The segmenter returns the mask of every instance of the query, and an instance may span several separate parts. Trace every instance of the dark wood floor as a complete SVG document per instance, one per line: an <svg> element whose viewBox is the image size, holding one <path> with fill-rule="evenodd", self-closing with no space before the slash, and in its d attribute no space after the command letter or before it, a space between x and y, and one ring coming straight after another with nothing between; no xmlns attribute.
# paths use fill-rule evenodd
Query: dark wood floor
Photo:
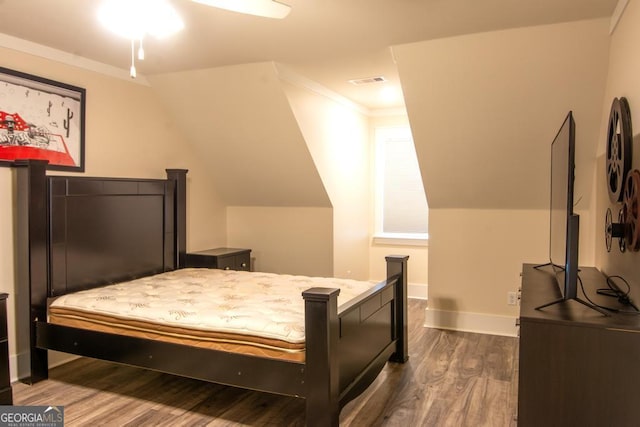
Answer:
<svg viewBox="0 0 640 427"><path fill-rule="evenodd" d="M340 420L342 426L490 426L515 426L517 390L517 338L503 337L423 328L425 302L411 299L409 312L410 360L403 365L389 363L371 387L342 410ZM49 379L33 386L14 384L14 405L61 405L65 407L65 426L72 426L298 426L304 425L304 404L302 400L233 388L82 358L52 370Z"/></svg>

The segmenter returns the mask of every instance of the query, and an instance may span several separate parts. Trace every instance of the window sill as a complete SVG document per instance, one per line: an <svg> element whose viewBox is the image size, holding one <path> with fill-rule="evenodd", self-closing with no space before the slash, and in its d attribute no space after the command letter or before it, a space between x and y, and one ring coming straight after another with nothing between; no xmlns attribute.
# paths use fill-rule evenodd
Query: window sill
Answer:
<svg viewBox="0 0 640 427"><path fill-rule="evenodd" d="M377 245L400 246L415 246L428 247L428 234L413 234L391 233L387 233L385 234L381 233L373 236L372 244Z"/></svg>

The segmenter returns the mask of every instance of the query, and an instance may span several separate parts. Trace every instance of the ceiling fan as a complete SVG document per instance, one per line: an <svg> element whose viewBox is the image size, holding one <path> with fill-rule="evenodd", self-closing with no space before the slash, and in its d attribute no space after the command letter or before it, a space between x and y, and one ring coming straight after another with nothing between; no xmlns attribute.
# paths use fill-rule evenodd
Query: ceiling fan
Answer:
<svg viewBox="0 0 640 427"><path fill-rule="evenodd" d="M288 15L291 9L290 6L275 0L192 0L194 2L236 12L269 18L282 19Z"/></svg>
<svg viewBox="0 0 640 427"><path fill-rule="evenodd" d="M98 12L99 18L102 23L117 34L130 38L139 39L145 32L160 38L174 33L182 29L184 25L177 13L168 0L103 0ZM286 17L291 10L290 6L275 0L190 0L196 3L240 13L269 18L282 19Z"/></svg>
<svg viewBox="0 0 640 427"><path fill-rule="evenodd" d="M138 60L144 60L142 41L146 33L158 38L166 37L181 30L184 26L181 19L168 1L152 0L104 0L98 14L100 21L113 32L130 40L131 44L131 61L130 74L131 78L136 78L135 59L134 53L136 41L138 44ZM289 13L292 7L274 0L192 0L193 2L244 14L277 19L284 19Z"/></svg>

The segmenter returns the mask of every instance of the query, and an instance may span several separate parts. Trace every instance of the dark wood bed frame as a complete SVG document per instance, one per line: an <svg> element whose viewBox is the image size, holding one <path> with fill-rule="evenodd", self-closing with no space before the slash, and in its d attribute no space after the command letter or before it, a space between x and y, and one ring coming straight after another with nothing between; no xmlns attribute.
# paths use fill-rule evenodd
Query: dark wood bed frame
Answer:
<svg viewBox="0 0 640 427"><path fill-rule="evenodd" d="M29 324L29 331L18 335L30 352L27 382L34 383L48 378L48 349L125 364L232 386L302 398L306 399L306 424L322 426L338 425L340 409L370 385L388 360L403 363L408 359L407 338L407 256L386 256L388 278L367 292L338 307L337 303L338 289L314 288L303 292L305 302L306 362L296 362L238 354L74 328L47 323L47 299L71 292L185 267L186 239L186 170L167 169L167 180L46 176L46 162L39 161L16 162L18 285L23 298L18 300L17 324Z"/></svg>

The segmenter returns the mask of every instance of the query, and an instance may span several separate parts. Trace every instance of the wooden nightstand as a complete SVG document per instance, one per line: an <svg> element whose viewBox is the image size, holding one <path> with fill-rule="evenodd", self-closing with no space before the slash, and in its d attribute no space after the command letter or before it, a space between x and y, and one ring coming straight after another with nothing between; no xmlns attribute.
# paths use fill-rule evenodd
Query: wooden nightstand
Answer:
<svg viewBox="0 0 640 427"><path fill-rule="evenodd" d="M0 293L0 405L12 405L12 390L10 378L8 341L7 322L7 310L6 303L8 294L4 293Z"/></svg>
<svg viewBox="0 0 640 427"><path fill-rule="evenodd" d="M215 248L186 254L186 267L199 267L232 270L250 271L250 249L228 248Z"/></svg>

